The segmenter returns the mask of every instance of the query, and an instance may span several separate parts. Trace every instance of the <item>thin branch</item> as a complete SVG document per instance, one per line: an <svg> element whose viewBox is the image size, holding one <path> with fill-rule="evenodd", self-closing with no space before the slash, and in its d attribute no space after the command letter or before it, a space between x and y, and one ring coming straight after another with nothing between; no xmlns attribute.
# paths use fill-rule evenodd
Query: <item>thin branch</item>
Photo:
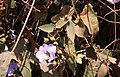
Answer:
<svg viewBox="0 0 120 77"><path fill-rule="evenodd" d="M13 48L11 52L14 52L16 48L22 34L24 30L27 23L29 17L32 11L35 1L36 0L33 0L32 5L27 16L24 24L19 35Z"/></svg>
<svg viewBox="0 0 120 77"><path fill-rule="evenodd" d="M97 16L97 17L102 19L110 23L113 23L120 24L120 22L117 22L111 21L100 16Z"/></svg>
<svg viewBox="0 0 120 77"><path fill-rule="evenodd" d="M116 14L118 15L119 14L110 7L100 0L97 0L100 2L112 11Z"/></svg>
<svg viewBox="0 0 120 77"><path fill-rule="evenodd" d="M114 36L115 34L114 39L115 41L116 39L116 23L114 23ZM116 13L114 13L114 22L116 22ZM113 48L114 49L116 43L114 43ZM116 8L114 3L114 5L114 11Z"/></svg>
<svg viewBox="0 0 120 77"><path fill-rule="evenodd" d="M28 0L27 1L21 0L26 4L27 4L32 7L32 4L31 6L28 2ZM39 12L42 12L40 10L33 6L34 11L35 10Z"/></svg>
<svg viewBox="0 0 120 77"><path fill-rule="evenodd" d="M120 39L116 39L113 41L105 47L102 51L103 52L104 51L110 46L114 43L118 41L120 41Z"/></svg>
<svg viewBox="0 0 120 77"><path fill-rule="evenodd" d="M114 10L114 11L111 11L105 14L104 17L104 18L115 11L116 12L119 12L120 10L120 9L115 10L117 9Z"/></svg>

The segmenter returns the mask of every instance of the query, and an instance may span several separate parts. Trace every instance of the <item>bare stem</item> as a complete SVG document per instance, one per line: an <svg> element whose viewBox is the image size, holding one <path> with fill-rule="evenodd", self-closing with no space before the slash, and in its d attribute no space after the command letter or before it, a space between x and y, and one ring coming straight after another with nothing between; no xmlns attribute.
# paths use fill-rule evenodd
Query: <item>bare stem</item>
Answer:
<svg viewBox="0 0 120 77"><path fill-rule="evenodd" d="M115 34L114 39L115 41L116 39L116 23L114 23L114 36ZM114 22L116 22L116 13L114 13ZM113 48L114 49L116 43L114 43ZM114 5L114 11L116 8L114 3Z"/></svg>
<svg viewBox="0 0 120 77"><path fill-rule="evenodd" d="M22 34L24 30L27 23L29 17L32 11L35 1L36 0L33 0L32 5L26 18L25 22L23 26L17 39L13 48L11 52L15 52L15 50L19 41Z"/></svg>

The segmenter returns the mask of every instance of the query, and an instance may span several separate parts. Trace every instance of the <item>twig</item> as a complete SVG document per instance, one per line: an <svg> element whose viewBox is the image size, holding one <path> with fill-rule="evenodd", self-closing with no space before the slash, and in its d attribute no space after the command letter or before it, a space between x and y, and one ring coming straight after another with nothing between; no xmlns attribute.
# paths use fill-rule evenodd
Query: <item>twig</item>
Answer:
<svg viewBox="0 0 120 77"><path fill-rule="evenodd" d="M114 38L116 41L116 23L114 23L114 36L115 34ZM114 13L114 22L116 22L116 13ZM116 43L114 43L113 48L114 49ZM114 5L114 11L116 8L114 3Z"/></svg>
<svg viewBox="0 0 120 77"><path fill-rule="evenodd" d="M33 0L32 5L27 16L24 24L19 35L13 48L11 52L14 52L18 43L23 32L27 23L29 17L32 11L35 1L36 0Z"/></svg>
<svg viewBox="0 0 120 77"><path fill-rule="evenodd" d="M120 41L120 39L116 39L113 41L105 47L102 51L102 52L106 50L109 46L118 41Z"/></svg>
<svg viewBox="0 0 120 77"><path fill-rule="evenodd" d="M108 22L113 23L120 24L120 22L117 22L111 21L100 16L97 16L97 17L102 19Z"/></svg>
<svg viewBox="0 0 120 77"><path fill-rule="evenodd" d="M24 3L32 7L32 4L31 6L28 2L28 0L26 1L22 0ZM34 11L35 10L39 12L42 12L40 10L33 6Z"/></svg>
<svg viewBox="0 0 120 77"><path fill-rule="evenodd" d="M117 11L115 11L110 7L100 0L97 0L100 2L112 11L116 14L118 15L119 14L115 12Z"/></svg>
<svg viewBox="0 0 120 77"><path fill-rule="evenodd" d="M115 10L117 9L114 10L114 11L111 11L105 14L104 17L104 18L108 15L115 11L116 12L119 12L120 10L120 9Z"/></svg>

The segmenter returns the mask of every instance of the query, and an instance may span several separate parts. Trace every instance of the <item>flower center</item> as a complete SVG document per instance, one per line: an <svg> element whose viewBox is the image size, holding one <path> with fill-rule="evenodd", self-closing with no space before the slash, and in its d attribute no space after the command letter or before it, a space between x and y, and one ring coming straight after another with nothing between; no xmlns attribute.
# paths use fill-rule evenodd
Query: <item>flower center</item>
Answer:
<svg viewBox="0 0 120 77"><path fill-rule="evenodd" d="M50 53L47 51L45 54L50 57Z"/></svg>

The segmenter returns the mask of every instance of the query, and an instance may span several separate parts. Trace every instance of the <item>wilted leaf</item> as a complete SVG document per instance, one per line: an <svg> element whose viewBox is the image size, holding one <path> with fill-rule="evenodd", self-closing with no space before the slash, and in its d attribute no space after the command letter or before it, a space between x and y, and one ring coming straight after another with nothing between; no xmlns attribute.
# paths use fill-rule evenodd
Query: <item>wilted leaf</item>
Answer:
<svg viewBox="0 0 120 77"><path fill-rule="evenodd" d="M86 56L93 59L97 60L97 56L93 47L88 47L86 50Z"/></svg>
<svg viewBox="0 0 120 77"><path fill-rule="evenodd" d="M67 35L74 44L75 35L74 26L75 24L71 21L70 21L65 25L67 25L66 32L67 30Z"/></svg>
<svg viewBox="0 0 120 77"><path fill-rule="evenodd" d="M48 32L53 32L54 28L54 24L50 23L52 24L46 24L39 27L38 28L44 31L50 33Z"/></svg>
<svg viewBox="0 0 120 77"><path fill-rule="evenodd" d="M82 20L81 22L79 18L78 18L75 20L79 22L74 26L75 34L79 37L89 37L88 32L85 26L82 22Z"/></svg>
<svg viewBox="0 0 120 77"><path fill-rule="evenodd" d="M108 74L109 69L108 65L107 67L104 63L102 63L98 71L97 76L98 77L106 77L107 73Z"/></svg>
<svg viewBox="0 0 120 77"><path fill-rule="evenodd" d="M94 7L90 4L86 5L85 6L85 7L80 15L81 18L84 23L87 27L89 31L89 33L93 35L94 34L96 34L99 30L99 26L97 18L97 16L94 11L93 8Z"/></svg>

